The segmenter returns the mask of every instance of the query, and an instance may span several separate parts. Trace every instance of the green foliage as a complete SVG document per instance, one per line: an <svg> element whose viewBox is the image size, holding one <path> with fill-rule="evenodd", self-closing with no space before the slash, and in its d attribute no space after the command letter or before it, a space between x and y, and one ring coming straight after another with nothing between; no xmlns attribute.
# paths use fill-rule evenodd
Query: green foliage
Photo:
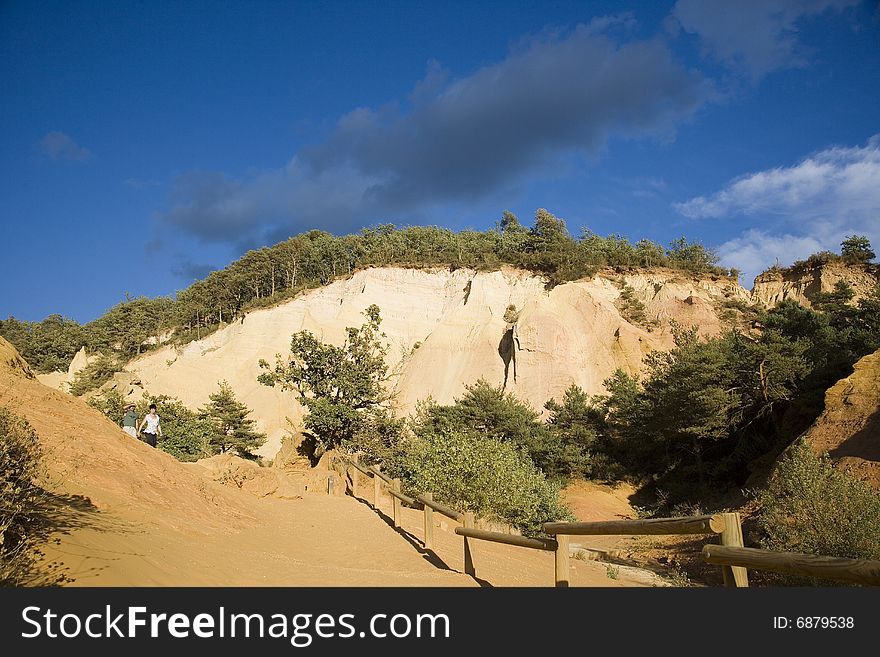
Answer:
<svg viewBox="0 0 880 657"><path fill-rule="evenodd" d="M590 449L597 440L597 428L603 426L603 411L595 406L592 399L577 385L572 384L564 393L562 403L558 403L552 398L545 403L545 408L550 414L546 424L547 429L561 446L564 457L561 461L567 474L571 476L590 476L592 468Z"/></svg>
<svg viewBox="0 0 880 657"><path fill-rule="evenodd" d="M241 320L247 310L279 303L305 290L328 284L338 277L351 275L358 268L381 266L473 268L479 270L497 269L506 263L546 275L549 286L594 275L602 267L671 267L692 273L729 274L716 266L714 253L699 245L679 239L668 248L644 239L633 245L622 235L601 237L584 228L579 239L570 235L564 220L543 209L537 210L532 228L525 228L511 212L505 210L495 230L456 232L436 226L413 226L398 228L389 223L365 229L356 234L337 237L321 230L308 231L270 247L251 250L222 270L215 271L176 294L176 298L128 298L85 326L53 314L41 323L21 322L12 318L0 322L0 331L37 371L65 370L81 345L125 361L154 346L156 336L167 330L179 344L199 338L229 322Z"/></svg>
<svg viewBox="0 0 880 657"><path fill-rule="evenodd" d="M144 398L136 404L136 411L140 422L149 411L149 404L156 404L160 420L162 435L157 441L157 447L182 461L192 462L211 454L210 442L216 430L210 420L199 417L199 414L187 408L180 400L165 395L149 396L145 394Z"/></svg>
<svg viewBox="0 0 880 657"><path fill-rule="evenodd" d="M842 470L834 468L826 455L816 456L805 442L799 440L783 458L768 486L758 496L761 507L758 519L763 532L762 547L772 550L800 552L819 555L876 560L880 559L880 494L868 485ZM791 583L804 584L803 580L786 579Z"/></svg>
<svg viewBox="0 0 880 657"><path fill-rule="evenodd" d="M622 316L629 322L633 324L648 327L655 326L659 323L655 320L649 320L646 313L646 306L635 295L635 291L630 285L624 285L621 289L620 294L616 302L616 306L619 310Z"/></svg>
<svg viewBox="0 0 880 657"><path fill-rule="evenodd" d="M115 355L124 360L128 360L149 348L148 340L170 325L175 302L166 297L158 297L154 299L139 297L128 299L114 306L99 318L87 324L83 328L87 339L85 343L90 350Z"/></svg>
<svg viewBox="0 0 880 657"><path fill-rule="evenodd" d="M61 579L46 572L39 566L40 550L40 540L50 512L50 497L38 484L41 471L42 452L37 435L27 421L0 405L0 586L34 586L60 583Z"/></svg>
<svg viewBox="0 0 880 657"><path fill-rule="evenodd" d="M385 413L384 405L389 399L384 387L387 370L385 362L386 348L379 339L385 336L379 330L381 320L379 307L372 305L364 313L368 321L359 328L348 327L346 342L340 347L320 342L310 331L300 331L292 336L289 360L277 357L274 369L265 361L260 360L260 367L266 371L257 378L263 385L276 386L295 392L300 402L308 411L303 419L305 428L314 436L322 450L352 443L357 435L363 432L365 424L376 421L376 414Z"/></svg>
<svg viewBox="0 0 880 657"><path fill-rule="evenodd" d="M670 264L674 267L697 273L711 271L718 260L718 256L711 250L696 242L688 242L684 236L671 242L666 254Z"/></svg>
<svg viewBox="0 0 880 657"><path fill-rule="evenodd" d="M101 395L96 395L87 400L87 404L93 408L101 412L117 425L121 426L126 404L124 397L118 390L114 389L103 392Z"/></svg>
<svg viewBox="0 0 880 657"><path fill-rule="evenodd" d="M586 445L582 444L559 431L552 431L539 420L539 413L500 387L495 387L482 379L474 384L467 386L464 394L451 405L445 406L429 403L424 404L419 415L415 419L414 428L415 434L430 433L452 433L499 440L511 443L524 450L540 470L547 476L554 479L562 479L585 472L589 467L589 456Z"/></svg>
<svg viewBox="0 0 880 657"><path fill-rule="evenodd" d="M700 340L694 331L675 330L676 345L670 352L650 354L645 363L645 374L641 383L620 371L604 383L609 394L591 402L602 418L593 424L598 437L592 447L594 475L612 478L630 478L652 485L660 501L669 507L703 497L713 490L724 490L742 484L749 474L749 464L760 456L778 451L808 427L821 411L825 389L851 372L854 361L880 348L880 291L852 305L852 290L840 284L834 292L818 298L815 311L788 300L756 316L760 331L747 335L734 328L715 338Z"/></svg>
<svg viewBox="0 0 880 657"><path fill-rule="evenodd" d="M0 321L0 334L15 347L32 368L41 373L62 370L66 371L75 354L85 343L85 330L76 321L54 314L39 322L20 321L12 317Z"/></svg>
<svg viewBox="0 0 880 657"><path fill-rule="evenodd" d="M559 486L547 481L523 450L511 443L492 437L478 437L471 433L422 430L417 437L403 442L395 459L387 465L390 473L403 479L408 492L432 491L435 500L463 511L472 511L479 517L501 520L517 527L527 534L538 534L544 521L572 519L570 512L559 503Z"/></svg>
<svg viewBox="0 0 880 657"><path fill-rule="evenodd" d="M99 354L96 360L85 367L76 374L73 381L70 385L70 393L76 396L81 396L88 392L96 389L111 379L114 373L121 371L122 365L116 358L102 354Z"/></svg>
<svg viewBox="0 0 880 657"><path fill-rule="evenodd" d="M863 264L868 263L876 257L876 256L867 237L863 235L850 235L841 244L841 255L845 262L852 264Z"/></svg>
<svg viewBox="0 0 880 657"><path fill-rule="evenodd" d="M208 442L210 451L224 453L234 449L242 458L254 458L253 451L265 443L267 435L254 431L255 421L247 418L251 411L242 403L237 401L233 391L227 382L220 382L219 392L209 395L210 402L199 413L199 418L210 421L213 430Z"/></svg>

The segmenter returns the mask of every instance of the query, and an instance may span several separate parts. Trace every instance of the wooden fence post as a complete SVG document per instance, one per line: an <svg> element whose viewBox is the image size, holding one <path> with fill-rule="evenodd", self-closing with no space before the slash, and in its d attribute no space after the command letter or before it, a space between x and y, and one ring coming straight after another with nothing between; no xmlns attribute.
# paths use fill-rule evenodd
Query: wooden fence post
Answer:
<svg viewBox="0 0 880 657"><path fill-rule="evenodd" d="M721 545L726 546L739 547L743 547L743 541L740 517L739 513L723 513L724 529L721 535ZM747 568L740 566L722 566L722 571L724 586L729 587L748 587Z"/></svg>
<svg viewBox="0 0 880 657"><path fill-rule="evenodd" d="M474 564L470 547L470 542L468 537L463 537L464 543L464 569L466 574L472 577L476 577ZM463 523L465 528L474 528L474 522L475 516L473 512L468 511L464 513Z"/></svg>
<svg viewBox="0 0 880 657"><path fill-rule="evenodd" d="M400 527L401 507L401 500L397 497L392 495L393 507L393 522L395 527ZM399 494L401 491L401 483L400 479L393 479L393 490Z"/></svg>
<svg viewBox="0 0 880 657"><path fill-rule="evenodd" d="M433 549L433 509L428 504L424 504L424 547L427 549ZM429 492L423 494L423 498L429 501L433 501L433 494Z"/></svg>
<svg viewBox="0 0 880 657"><path fill-rule="evenodd" d="M373 505L376 510L380 509L379 508L379 503L381 491L382 480L380 476L374 471L373 477L374 483L374 490ZM376 469L377 473L381 467L377 465L373 467Z"/></svg>
<svg viewBox="0 0 880 657"><path fill-rule="evenodd" d="M352 497L357 498L358 496L358 470L354 466L350 466L346 469L348 470L348 474L351 480L351 491Z"/></svg>
<svg viewBox="0 0 880 657"><path fill-rule="evenodd" d="M556 536L557 546L555 553L555 587L569 587L570 572L569 549L569 536L561 534Z"/></svg>

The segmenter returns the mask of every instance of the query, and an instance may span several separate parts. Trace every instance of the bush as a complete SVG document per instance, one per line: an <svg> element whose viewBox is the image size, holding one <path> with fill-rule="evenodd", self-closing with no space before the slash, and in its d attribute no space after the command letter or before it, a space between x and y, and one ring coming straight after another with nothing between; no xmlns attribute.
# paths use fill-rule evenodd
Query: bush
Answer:
<svg viewBox="0 0 880 657"><path fill-rule="evenodd" d="M154 402L157 406L157 411L161 419L160 424L162 435L158 440L156 447L182 461L192 462L211 454L210 440L214 433L214 427L209 419L201 419L197 413L187 408L180 400L163 395L156 397L146 397L135 406L140 422L149 411L149 405Z"/></svg>
<svg viewBox="0 0 880 657"><path fill-rule="evenodd" d="M861 559L880 559L880 494L868 485L842 470L834 468L826 454L818 458L804 441L799 441L782 460L771 482L757 497L761 505L759 524L765 535L761 543L765 549ZM809 583L802 578L784 578L787 583Z"/></svg>
<svg viewBox="0 0 880 657"><path fill-rule="evenodd" d="M90 391L98 388L112 378L113 374L121 370L121 364L114 358L102 354L92 363L88 365L75 375L74 380L70 386L70 393L76 396L80 396Z"/></svg>
<svg viewBox="0 0 880 657"><path fill-rule="evenodd" d="M436 500L462 511L472 511L479 517L504 521L531 535L539 533L543 522L572 519L570 512L559 501L559 487L546 479L523 450L508 442L493 438L479 437L462 433L439 432L423 434L403 443L400 451L388 466L393 475L403 477L405 489L413 493L432 492Z"/></svg>
<svg viewBox="0 0 880 657"><path fill-rule="evenodd" d="M38 569L38 560L41 555L37 538L43 533L39 530L45 523L47 494L37 483L42 455L37 435L26 421L5 408L0 407L0 586L14 586L54 584L61 580L55 579Z"/></svg>
<svg viewBox="0 0 880 657"><path fill-rule="evenodd" d="M86 402L89 406L101 412L118 426L121 426L125 410L125 400L122 394L118 390L114 389L92 397Z"/></svg>

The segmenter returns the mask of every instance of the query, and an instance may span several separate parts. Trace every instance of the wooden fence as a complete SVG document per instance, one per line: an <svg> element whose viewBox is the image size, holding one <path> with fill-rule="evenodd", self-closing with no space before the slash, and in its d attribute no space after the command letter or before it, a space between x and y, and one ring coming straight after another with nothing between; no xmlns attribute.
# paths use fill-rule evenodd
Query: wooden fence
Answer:
<svg viewBox="0 0 880 657"><path fill-rule="evenodd" d="M544 532L554 538L532 538L475 528L475 515L471 512L461 512L434 501L431 491L410 497L401 492L401 480L389 478L378 466L365 467L354 459L340 458L346 467L353 497L359 497L358 472L373 479L373 507L378 510L383 487L392 496L392 518L395 528L401 525L401 503L424 511L424 548L433 550L433 515L435 511L461 524L454 532L463 537L464 567L466 574L476 578L471 540L481 540L555 553L554 584L558 587L569 587L570 570L569 537L580 535L718 535L720 544L706 544L701 552L707 563L721 566L724 585L730 587L748 587L747 568L832 579L867 585L880 585L880 562L760 550L744 547L740 516L737 512L670 518L588 522L548 522L543 525Z"/></svg>
<svg viewBox="0 0 880 657"><path fill-rule="evenodd" d="M764 570L787 574L807 576L865 585L880 586L880 561L832 557L790 552L781 552L741 547L729 547L714 545L704 545L702 553L707 563L719 565L747 567L756 570Z"/></svg>

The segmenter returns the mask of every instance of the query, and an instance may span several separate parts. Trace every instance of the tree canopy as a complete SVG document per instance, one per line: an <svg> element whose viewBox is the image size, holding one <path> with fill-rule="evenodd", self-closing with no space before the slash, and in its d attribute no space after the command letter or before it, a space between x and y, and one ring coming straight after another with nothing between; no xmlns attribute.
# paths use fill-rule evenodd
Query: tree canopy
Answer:
<svg viewBox="0 0 880 657"><path fill-rule="evenodd" d="M228 382L224 381L219 383L219 390L209 396L209 402L199 412L199 418L209 421L213 429L208 439L208 445L211 452L220 453L234 451L243 458L254 458L253 452L266 442L266 435L254 430L256 421L247 417L251 412L246 405L238 401Z"/></svg>
<svg viewBox="0 0 880 657"><path fill-rule="evenodd" d="M385 414L385 404L389 399L384 387L387 371L385 360L386 348L382 343L380 308L373 304L364 311L367 321L359 328L346 327L346 342L341 346L323 343L309 331L300 331L292 336L289 358L277 357L274 369L263 359L259 366L266 371L257 378L263 384L293 391L307 411L303 421L306 429L314 436L322 451L351 442L369 425Z"/></svg>
<svg viewBox="0 0 880 657"><path fill-rule="evenodd" d="M728 275L730 271L716 267L717 256L704 246L680 238L667 247L642 239L634 245L621 235L602 237L585 228L574 238L563 219L542 208L536 212L532 228L526 228L512 212L505 211L492 231L452 230L436 226L397 227L386 223L341 237L316 229L291 237L276 245L247 251L242 258L177 292L176 298L126 298L97 319L84 325L53 315L40 322L25 322L12 318L0 321L0 333L15 345L32 366L42 372L65 368L80 347L118 357L123 362L154 346L153 336L166 333L179 343L199 338L220 326L242 317L247 310L275 303L370 266L446 267L491 270L508 264L546 275L550 286L592 275L602 267L670 267L690 272Z"/></svg>

